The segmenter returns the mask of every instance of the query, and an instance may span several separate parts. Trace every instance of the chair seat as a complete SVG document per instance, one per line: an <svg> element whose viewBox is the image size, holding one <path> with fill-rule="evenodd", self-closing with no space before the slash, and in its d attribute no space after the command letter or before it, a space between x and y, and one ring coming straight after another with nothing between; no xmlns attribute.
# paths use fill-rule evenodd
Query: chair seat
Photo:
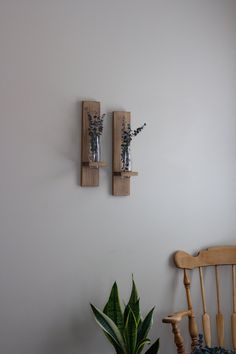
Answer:
<svg viewBox="0 0 236 354"><path fill-rule="evenodd" d="M218 347L214 347L208 348L210 347L205 347L199 348L201 347L196 347L192 353L190 354L236 354L236 352L231 350L228 350L224 348Z"/></svg>
<svg viewBox="0 0 236 354"><path fill-rule="evenodd" d="M199 334L198 343L197 345L191 354L236 354L235 351L224 349L226 348L218 347L211 347L203 346L203 334Z"/></svg>

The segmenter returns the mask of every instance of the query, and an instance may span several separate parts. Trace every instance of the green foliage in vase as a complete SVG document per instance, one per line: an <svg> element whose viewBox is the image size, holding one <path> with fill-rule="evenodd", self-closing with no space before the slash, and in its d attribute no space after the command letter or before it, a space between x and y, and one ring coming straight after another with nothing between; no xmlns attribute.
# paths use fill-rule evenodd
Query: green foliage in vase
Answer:
<svg viewBox="0 0 236 354"><path fill-rule="evenodd" d="M148 334L153 322L153 315L154 307L150 310L143 320L140 313L140 301L134 279L132 279L132 288L130 297L128 303L122 308L120 304L117 282L114 283L108 300L102 312L98 308L91 304L91 307L97 323L102 329L104 333L113 346L117 354L139 354L144 350L145 344L150 345L145 354L157 354L159 350L159 337L151 346L150 343L150 339L148 339Z"/></svg>

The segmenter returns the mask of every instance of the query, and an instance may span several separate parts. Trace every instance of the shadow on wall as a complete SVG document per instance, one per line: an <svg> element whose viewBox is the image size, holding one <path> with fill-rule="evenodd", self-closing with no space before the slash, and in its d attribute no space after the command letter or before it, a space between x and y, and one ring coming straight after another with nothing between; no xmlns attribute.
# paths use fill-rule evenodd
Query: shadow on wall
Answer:
<svg viewBox="0 0 236 354"><path fill-rule="evenodd" d="M81 129L82 111L82 100L81 100L77 102L77 106L76 113L77 111L76 121L77 125L76 123L77 129L76 128L77 137L77 152L76 167L76 177L77 185L80 186L81 172L81 133Z"/></svg>

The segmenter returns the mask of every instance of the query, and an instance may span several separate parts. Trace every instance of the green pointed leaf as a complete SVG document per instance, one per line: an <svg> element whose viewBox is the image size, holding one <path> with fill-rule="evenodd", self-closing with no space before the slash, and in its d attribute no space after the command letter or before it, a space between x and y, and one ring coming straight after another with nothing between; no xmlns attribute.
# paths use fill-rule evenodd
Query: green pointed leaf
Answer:
<svg viewBox="0 0 236 354"><path fill-rule="evenodd" d="M139 325L140 321L140 304L139 306L140 300L138 299L134 305L132 310L134 314L137 324Z"/></svg>
<svg viewBox="0 0 236 354"><path fill-rule="evenodd" d="M124 315L124 321L125 323L129 312L129 307L131 308L135 315L135 318L140 319L139 299L139 298L135 282L134 283L133 275L132 277L132 288L130 297L128 303L125 308Z"/></svg>
<svg viewBox="0 0 236 354"><path fill-rule="evenodd" d="M141 316L140 319L138 326L138 332L139 332L142 325L143 319Z"/></svg>
<svg viewBox="0 0 236 354"><path fill-rule="evenodd" d="M124 323L126 323L128 315L130 310L130 306L128 304L125 306L124 315Z"/></svg>
<svg viewBox="0 0 236 354"><path fill-rule="evenodd" d="M153 316L154 306L147 315L141 324L141 325L138 332L138 344L144 339L146 338L150 329L152 325L153 320Z"/></svg>
<svg viewBox="0 0 236 354"><path fill-rule="evenodd" d="M136 352L136 354L140 354L142 352L143 348L145 345L146 344L150 344L150 339L146 338L147 339L143 339L139 344L137 347Z"/></svg>
<svg viewBox="0 0 236 354"><path fill-rule="evenodd" d="M114 347L117 354L124 354L124 352L120 347L109 334L104 331L103 331L105 335L110 342Z"/></svg>
<svg viewBox="0 0 236 354"><path fill-rule="evenodd" d="M137 342L137 330L138 326L133 312L130 307L130 309L125 325L125 336L127 344L129 354L134 354Z"/></svg>
<svg viewBox="0 0 236 354"><path fill-rule="evenodd" d="M132 288L130 298L128 304L131 308L133 307L138 300L139 298L138 293L135 282L134 283L134 279L132 275Z"/></svg>
<svg viewBox="0 0 236 354"><path fill-rule="evenodd" d="M131 310L133 311L136 321L139 327L141 321L140 314L140 306L139 304L140 300L138 299L136 303L133 305L133 309L129 304L127 305L126 305L124 313L124 322L126 322L130 309Z"/></svg>
<svg viewBox="0 0 236 354"><path fill-rule="evenodd" d="M103 311L107 316L113 320L113 321L122 332L124 326L124 322L123 313L122 314L120 303L118 289L116 281L113 285L108 301Z"/></svg>
<svg viewBox="0 0 236 354"><path fill-rule="evenodd" d="M125 346L122 335L121 335L120 331L112 319L111 319L105 314L97 308L91 304L91 307L94 314L96 320L99 325L116 343L123 351L125 353L126 353Z"/></svg>
<svg viewBox="0 0 236 354"><path fill-rule="evenodd" d="M146 354L157 354L159 350L159 337L152 345L145 353Z"/></svg>

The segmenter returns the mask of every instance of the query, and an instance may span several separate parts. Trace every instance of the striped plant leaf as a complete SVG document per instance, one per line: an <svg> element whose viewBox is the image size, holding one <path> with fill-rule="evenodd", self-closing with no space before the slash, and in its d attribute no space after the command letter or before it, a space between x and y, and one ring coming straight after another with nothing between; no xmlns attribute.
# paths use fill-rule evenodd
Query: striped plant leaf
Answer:
<svg viewBox="0 0 236 354"><path fill-rule="evenodd" d="M141 319L140 316L140 299L138 299L134 305L132 309L133 312L137 323L139 325Z"/></svg>
<svg viewBox="0 0 236 354"><path fill-rule="evenodd" d="M146 354L157 354L159 350L159 338L158 338L145 353Z"/></svg>
<svg viewBox="0 0 236 354"><path fill-rule="evenodd" d="M130 309L125 325L125 337L128 350L128 353L130 354L134 354L135 352L137 341L137 330L138 326L136 321L135 316L132 310Z"/></svg>
<svg viewBox="0 0 236 354"><path fill-rule="evenodd" d="M114 347L117 354L124 354L124 352L120 347L109 334L104 331L103 332L109 341Z"/></svg>
<svg viewBox="0 0 236 354"><path fill-rule="evenodd" d="M96 320L99 325L116 343L123 351L124 354L126 353L126 350L124 341L121 333L120 332L120 331L112 319L111 319L105 314L93 305L91 303L91 307L94 314Z"/></svg>
<svg viewBox="0 0 236 354"><path fill-rule="evenodd" d="M146 338L147 339L143 339L137 346L136 350L136 354L140 354L142 351L145 345L146 344L150 344L150 339Z"/></svg>
<svg viewBox="0 0 236 354"><path fill-rule="evenodd" d="M139 322L140 316L139 299L138 293L134 279L132 275L132 288L130 297L128 303L125 308L124 315L124 321L125 323L129 312L129 308L131 308L135 315L135 317Z"/></svg>
<svg viewBox="0 0 236 354"><path fill-rule="evenodd" d="M138 293L135 282L133 276L132 277L132 288L130 298L128 304L131 308L135 305L139 298Z"/></svg>
<svg viewBox="0 0 236 354"><path fill-rule="evenodd" d="M124 326L124 322L123 313L122 314L120 303L118 290L117 283L115 282L112 287L110 295L107 303L103 311L107 316L113 320L113 321L117 326L122 333L122 331Z"/></svg>
<svg viewBox="0 0 236 354"><path fill-rule="evenodd" d="M146 338L151 327L153 322L153 312L155 307L154 306L146 316L141 325L138 332L138 340L137 338L138 344L142 341L142 340Z"/></svg>

